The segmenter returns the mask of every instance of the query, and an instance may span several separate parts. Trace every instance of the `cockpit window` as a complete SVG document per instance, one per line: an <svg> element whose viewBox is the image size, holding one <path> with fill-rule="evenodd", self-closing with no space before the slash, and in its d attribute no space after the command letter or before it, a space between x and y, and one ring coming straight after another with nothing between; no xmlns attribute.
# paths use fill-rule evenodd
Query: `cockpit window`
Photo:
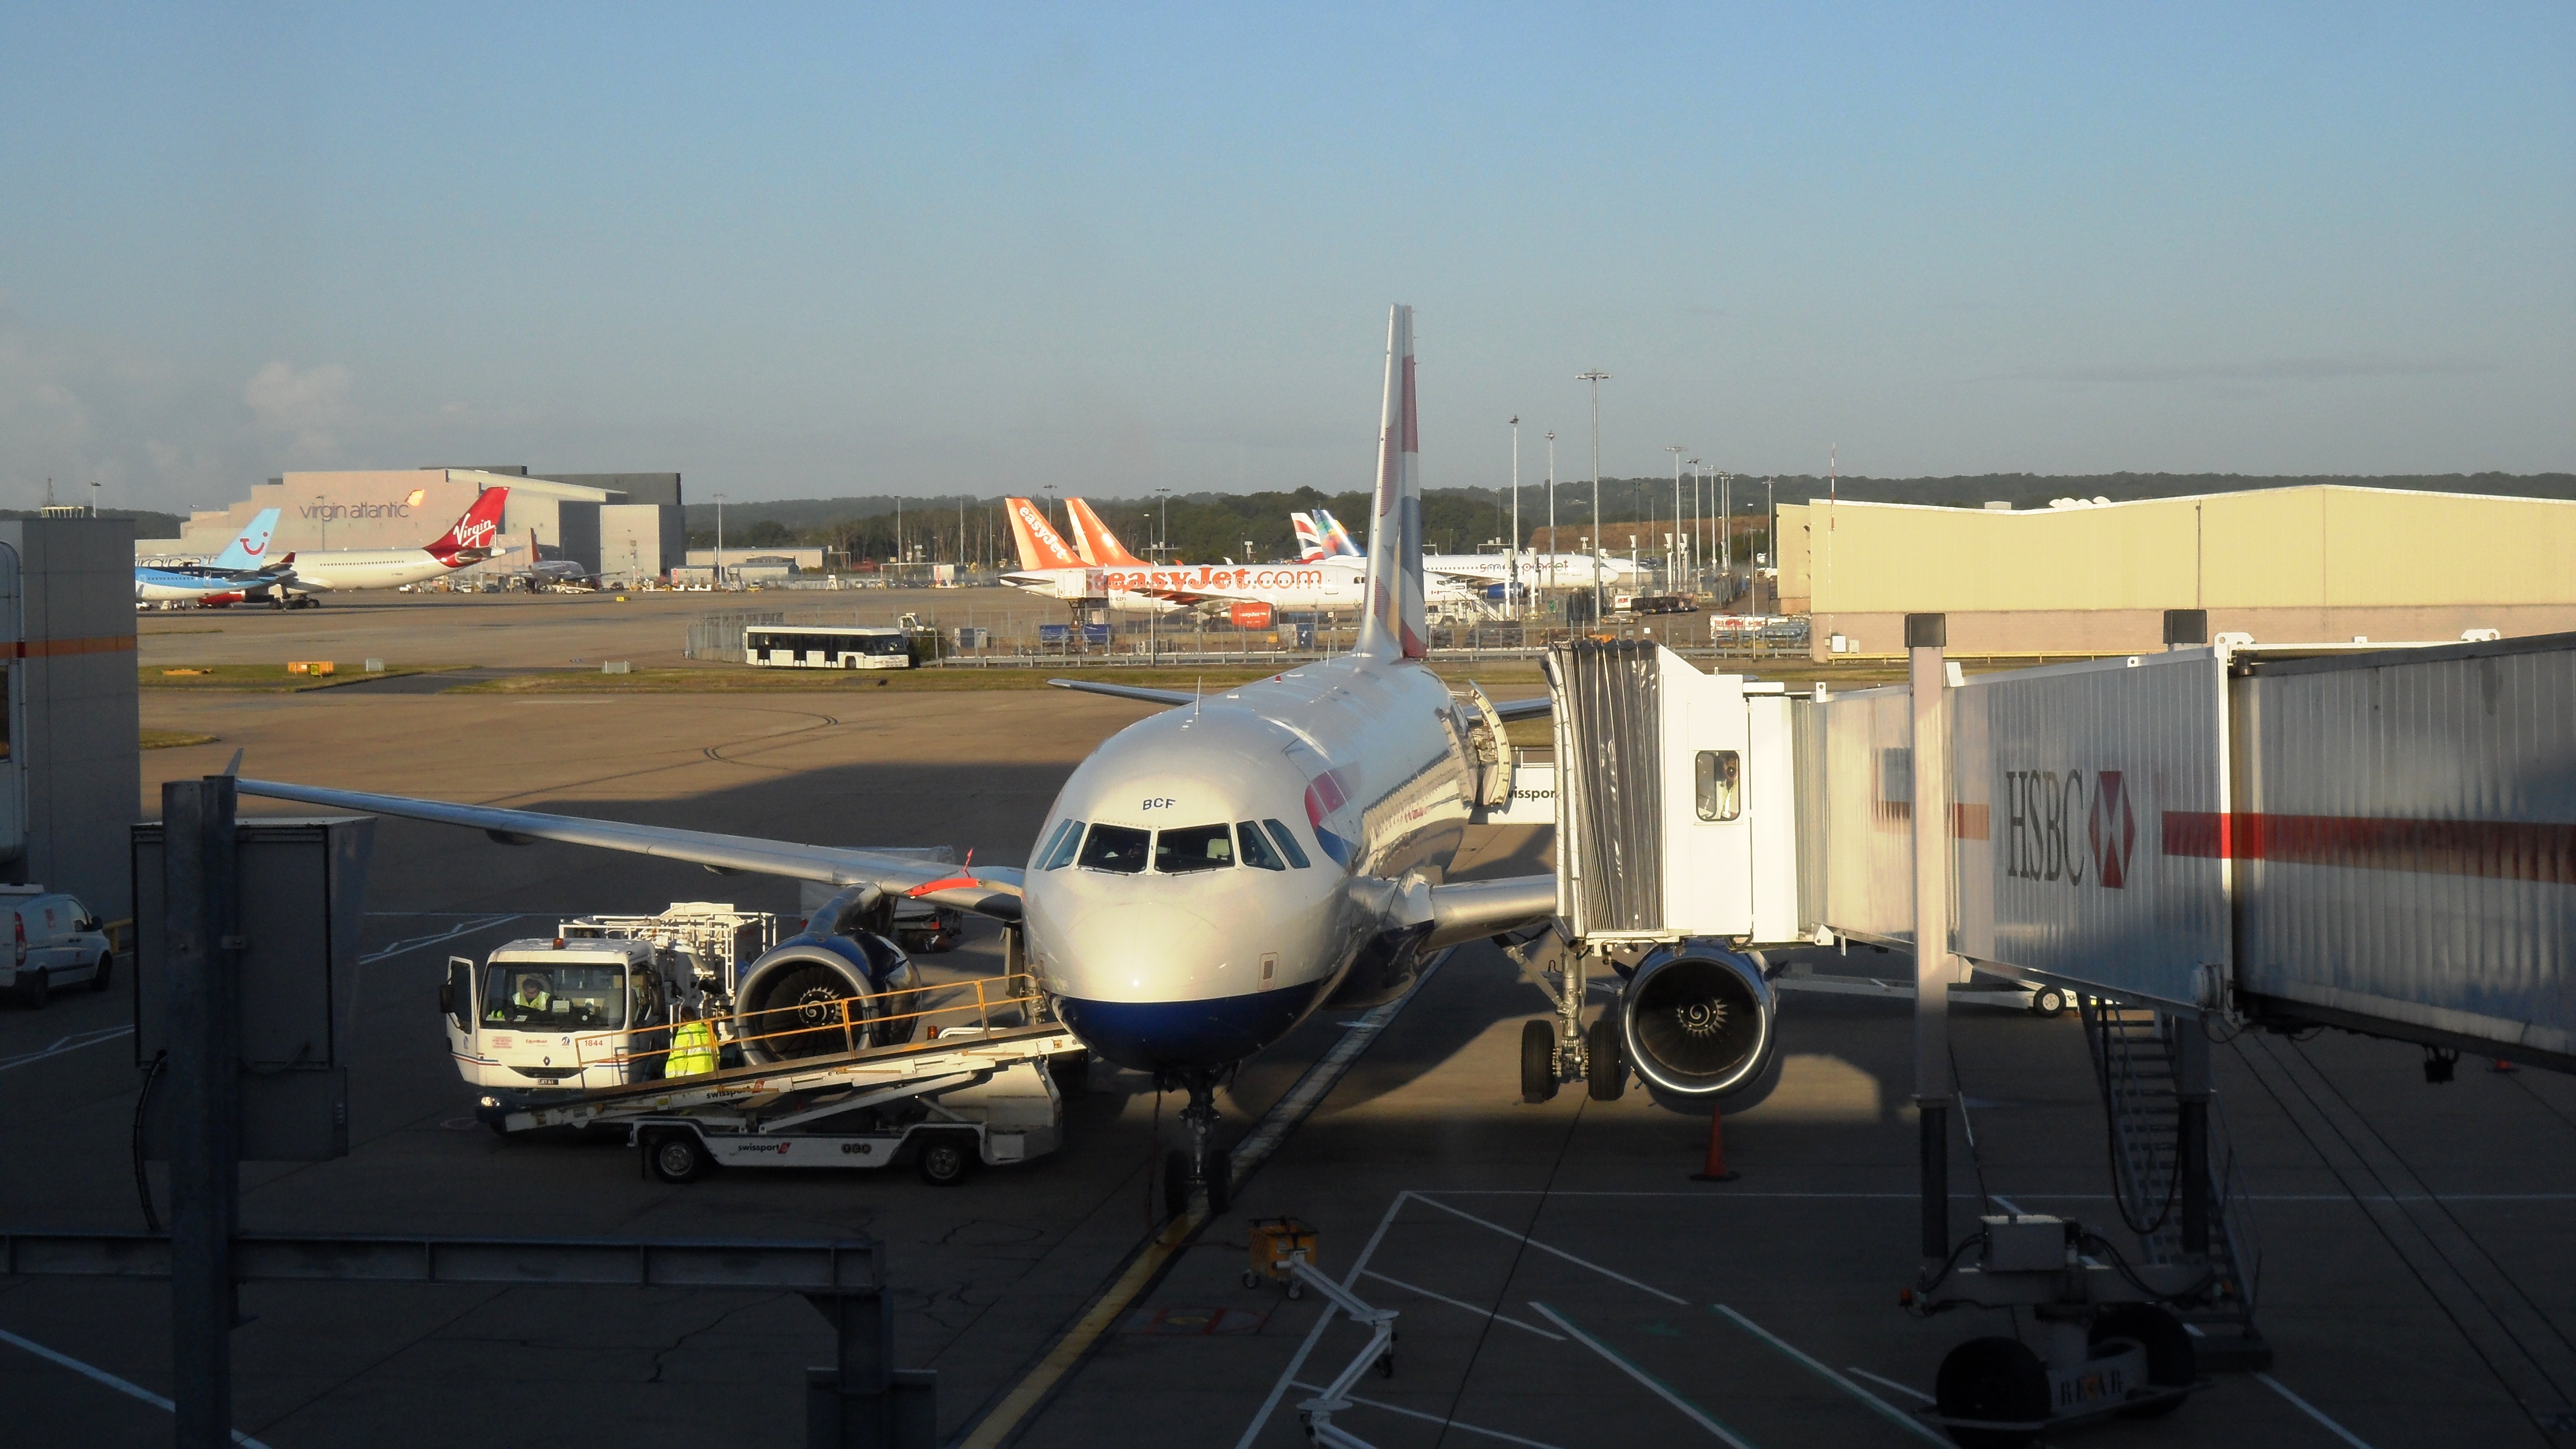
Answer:
<svg viewBox="0 0 2576 1449"><path fill-rule="evenodd" d="M1309 869L1310 862L1301 845L1288 827L1278 819L1265 819L1269 831L1291 865L1298 869Z"/></svg>
<svg viewBox="0 0 2576 1449"><path fill-rule="evenodd" d="M1082 846L1078 862L1082 868L1125 874L1141 873L1147 864L1150 832L1140 829L1101 824L1092 826Z"/></svg>
<svg viewBox="0 0 2576 1449"><path fill-rule="evenodd" d="M1251 820L1237 823L1236 832L1240 840L1242 863L1248 867L1277 871L1287 869L1285 861L1274 845L1269 844L1259 824Z"/></svg>
<svg viewBox="0 0 2576 1449"><path fill-rule="evenodd" d="M1041 849L1036 858L1036 868L1042 870L1060 869L1072 863L1080 844L1085 822L1067 819L1060 824Z"/></svg>
<svg viewBox="0 0 2576 1449"><path fill-rule="evenodd" d="M1232 832L1226 824L1217 824L1161 830L1156 837L1155 868L1160 873L1175 874L1230 867L1234 864Z"/></svg>

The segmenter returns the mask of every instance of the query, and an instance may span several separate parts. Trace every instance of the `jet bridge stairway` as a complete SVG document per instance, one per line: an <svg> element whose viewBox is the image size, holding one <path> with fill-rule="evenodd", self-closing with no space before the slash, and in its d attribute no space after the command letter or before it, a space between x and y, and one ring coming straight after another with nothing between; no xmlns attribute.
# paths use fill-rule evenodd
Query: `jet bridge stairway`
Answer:
<svg viewBox="0 0 2576 1449"><path fill-rule="evenodd" d="M2258 1370L2269 1366L2272 1352L2253 1322L2261 1256L2252 1209L2215 1092L2188 1106L2186 1086L2195 1072L2205 1084L2207 1041L2192 1039L2197 1023L2087 995L2078 1001L2109 1125L2109 1147L2120 1215L2139 1239L2144 1260L2151 1265L2206 1263L2212 1275L2211 1291L2201 1305L2179 1312L2202 1364L2210 1368ZM2192 1165L2184 1161L2184 1117L2192 1105L2207 1111L2205 1162L2199 1165L2207 1196L2194 1203L2190 1192ZM2205 1223L2206 1251L2191 1246L2196 1213ZM2194 1050L2203 1058L2196 1068L2184 1058Z"/></svg>

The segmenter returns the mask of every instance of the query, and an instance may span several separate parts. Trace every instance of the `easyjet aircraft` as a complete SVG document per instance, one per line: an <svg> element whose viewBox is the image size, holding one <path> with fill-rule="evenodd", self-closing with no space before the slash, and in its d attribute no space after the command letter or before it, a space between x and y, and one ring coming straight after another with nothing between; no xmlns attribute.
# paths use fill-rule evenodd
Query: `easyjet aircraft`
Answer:
<svg viewBox="0 0 2576 1449"><path fill-rule="evenodd" d="M294 555L290 570L277 580L277 586L293 594L392 588L426 579L489 559L498 535L508 489L485 489L449 531L422 548L304 552Z"/></svg>

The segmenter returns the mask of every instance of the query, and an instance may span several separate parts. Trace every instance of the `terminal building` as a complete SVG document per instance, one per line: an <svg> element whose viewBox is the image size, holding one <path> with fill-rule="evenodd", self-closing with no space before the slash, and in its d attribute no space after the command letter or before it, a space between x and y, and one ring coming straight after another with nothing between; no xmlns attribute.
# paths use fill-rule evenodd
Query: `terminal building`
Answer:
<svg viewBox="0 0 2576 1449"><path fill-rule="evenodd" d="M339 549L394 549L424 546L445 531L487 487L510 489L495 557L479 569L496 573L524 572L531 560L572 560L606 580L662 578L683 561L686 549L680 473L531 474L525 466L290 472L253 487L248 498L224 508L193 513L179 539L137 540L136 562L196 559L215 554L263 508L281 510L271 554Z"/></svg>
<svg viewBox="0 0 2576 1449"><path fill-rule="evenodd" d="M1780 609L1810 615L1813 654L1902 654L1905 613L1946 613L1952 650L1965 654L2130 653L2161 648L2163 610L2205 608L2211 631L2245 633L2265 643L2448 640L2485 628L2518 637L2576 629L2576 501L2339 486L2312 486L2027 510L1816 501L1778 509Z"/></svg>

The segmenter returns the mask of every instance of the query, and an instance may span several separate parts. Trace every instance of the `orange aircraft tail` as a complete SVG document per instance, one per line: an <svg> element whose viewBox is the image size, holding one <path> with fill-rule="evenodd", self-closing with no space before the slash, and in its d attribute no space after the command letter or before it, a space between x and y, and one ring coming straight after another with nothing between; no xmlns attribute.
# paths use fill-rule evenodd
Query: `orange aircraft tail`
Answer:
<svg viewBox="0 0 2576 1449"><path fill-rule="evenodd" d="M1094 567L1152 567L1145 561L1137 558L1128 552L1083 499L1068 499L1068 510L1076 548L1087 563Z"/></svg>
<svg viewBox="0 0 2576 1449"><path fill-rule="evenodd" d="M1023 570L1042 570L1084 567L1084 560L1076 555L1051 525L1045 513L1027 498L1008 498L1006 504Z"/></svg>

